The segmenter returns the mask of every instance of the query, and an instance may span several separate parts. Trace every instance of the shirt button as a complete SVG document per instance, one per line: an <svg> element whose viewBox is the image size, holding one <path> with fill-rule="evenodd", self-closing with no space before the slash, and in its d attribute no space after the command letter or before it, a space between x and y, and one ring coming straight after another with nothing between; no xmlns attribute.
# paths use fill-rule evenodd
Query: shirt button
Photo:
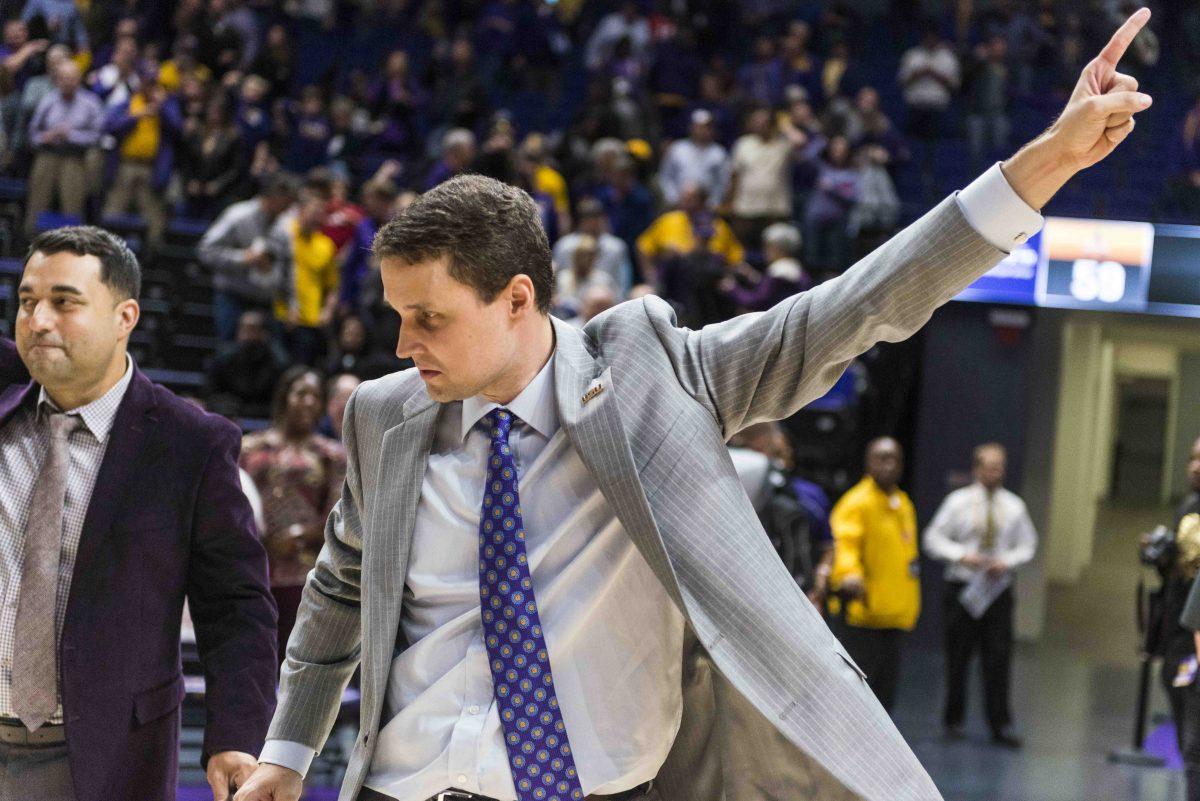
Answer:
<svg viewBox="0 0 1200 801"><path fill-rule="evenodd" d="M460 786L460 789L464 789L468 777L464 774L459 774L457 777L457 782Z"/></svg>
<svg viewBox="0 0 1200 801"><path fill-rule="evenodd" d="M471 715L477 715L480 711L480 707L477 705L471 705L468 710Z"/></svg>

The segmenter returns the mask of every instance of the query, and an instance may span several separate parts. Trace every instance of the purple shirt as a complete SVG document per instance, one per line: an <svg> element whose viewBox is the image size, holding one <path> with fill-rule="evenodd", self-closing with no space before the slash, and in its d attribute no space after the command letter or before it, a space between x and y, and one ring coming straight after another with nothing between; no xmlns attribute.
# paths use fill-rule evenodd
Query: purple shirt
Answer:
<svg viewBox="0 0 1200 801"><path fill-rule="evenodd" d="M41 100L31 120L29 129L30 139L37 148L45 147L65 151L81 152L97 144L103 128L104 114L100 99L90 91L80 88L69 101L57 90L52 91ZM67 130L66 142L48 142L47 135L50 131L61 127Z"/></svg>

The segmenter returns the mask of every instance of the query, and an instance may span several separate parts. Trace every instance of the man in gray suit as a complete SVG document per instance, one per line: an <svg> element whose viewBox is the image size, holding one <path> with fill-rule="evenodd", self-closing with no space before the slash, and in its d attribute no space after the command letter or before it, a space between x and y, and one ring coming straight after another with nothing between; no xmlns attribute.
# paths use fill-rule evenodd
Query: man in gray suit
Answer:
<svg viewBox="0 0 1200 801"><path fill-rule="evenodd" d="M346 408L344 432L349 461L345 491L327 526L325 547L308 581L282 673L281 698L258 768L236 801L293 801L336 716L343 689L361 662L361 730L350 757L340 799L399 799L770 801L813 799L925 800L941 798L935 786L769 544L728 456L724 442L751 423L787 417L831 386L850 361L876 341L902 339L1041 225L1040 209L1072 174L1106 157L1133 129L1132 115L1151 103L1115 65L1150 13L1133 15L1084 73L1064 113L1044 134L919 220L842 276L761 313L694 331L677 328L668 304L652 296L623 304L576 330L547 315L552 283L550 255L535 205L525 193L477 175L460 177L427 193L379 233L375 243L388 300L403 318L397 354L415 360L416 368L361 385Z"/></svg>

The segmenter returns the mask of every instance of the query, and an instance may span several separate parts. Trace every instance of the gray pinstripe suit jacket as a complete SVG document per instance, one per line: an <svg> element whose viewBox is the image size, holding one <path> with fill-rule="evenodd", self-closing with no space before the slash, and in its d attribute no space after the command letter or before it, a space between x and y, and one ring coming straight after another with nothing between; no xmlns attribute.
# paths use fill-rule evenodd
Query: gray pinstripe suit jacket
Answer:
<svg viewBox="0 0 1200 801"><path fill-rule="evenodd" d="M581 332L556 320L555 385L561 423L610 505L690 624L684 667L684 708L682 728L659 778L665 801L793 801L797 799L859 799L897 801L940 799L939 792L867 687L859 671L775 556L726 452L726 439L753 422L785 418L830 387L851 360L879 340L899 340L915 332L935 310L1005 255L974 231L952 196L841 276L764 312L693 331L677 328L668 304L654 297L623 304L594 320ZM406 567L425 464L440 411L413 370L361 385L347 408L345 433L350 463L345 490L327 525L325 546L307 582L295 630L288 645L278 708L268 738L296 741L320 750L333 723L342 690L362 659L361 727L342 790L341 801L355 799L371 761L393 654L405 647L399 628Z"/></svg>

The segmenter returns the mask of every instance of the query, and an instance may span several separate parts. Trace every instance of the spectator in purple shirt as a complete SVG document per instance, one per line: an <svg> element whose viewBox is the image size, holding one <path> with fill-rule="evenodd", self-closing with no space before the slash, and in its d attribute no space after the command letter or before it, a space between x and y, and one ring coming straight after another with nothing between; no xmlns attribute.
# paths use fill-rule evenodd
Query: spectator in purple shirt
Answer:
<svg viewBox="0 0 1200 801"><path fill-rule="evenodd" d="M291 123L288 142L289 143L285 165L292 173L303 174L316 167L322 166L326 163L330 141L333 135L331 122L327 113L320 88L316 86L307 86L302 90L301 99Z"/></svg>
<svg viewBox="0 0 1200 801"><path fill-rule="evenodd" d="M761 36L756 39L754 47L755 60L739 69L737 81L738 88L743 100L749 103L776 106L782 102L784 83L784 71L782 61L777 57L774 40L769 36Z"/></svg>
<svg viewBox="0 0 1200 801"><path fill-rule="evenodd" d="M30 25L37 31L39 38L45 34L52 42L66 44L76 51L90 50L88 37L82 14L74 0L27 0L21 14L21 20Z"/></svg>
<svg viewBox="0 0 1200 801"><path fill-rule="evenodd" d="M611 177L604 180L595 188L593 194L603 205L608 215L610 231L626 243L630 253L636 252L636 240L654 221L654 199L650 190L638 180L632 157L622 154L613 169ZM645 279L639 274L634 279L635 283Z"/></svg>
<svg viewBox="0 0 1200 801"><path fill-rule="evenodd" d="M42 99L32 117L29 128L30 141L36 153L30 174L26 224L27 233L34 234L38 214L49 209L56 194L61 212L82 219L87 191L85 158L88 150L98 144L104 121L102 104L96 95L81 87L82 76L78 65L74 61L66 60L59 64L56 75L56 89Z"/></svg>
<svg viewBox="0 0 1200 801"><path fill-rule="evenodd" d="M465 129L453 129L444 136L442 144L442 156L427 174L423 187L424 192L457 175L467 171L475 160L476 154L476 140L473 133Z"/></svg>
<svg viewBox="0 0 1200 801"><path fill-rule="evenodd" d="M794 225L786 223L776 223L767 227L762 236L764 258L768 265L764 273L743 264L737 268L737 276L730 276L722 280L719 288L738 308L738 313L764 311L792 295L811 288L813 282L797 259L801 244L801 235Z"/></svg>
<svg viewBox="0 0 1200 801"><path fill-rule="evenodd" d="M384 179L373 179L362 187L362 204L366 213L355 229L342 265L342 276L339 288L341 306L346 309L359 310L361 303L361 291L363 283L371 269L372 247L376 231L393 217L393 209L400 192L392 181Z"/></svg>
<svg viewBox="0 0 1200 801"><path fill-rule="evenodd" d="M11 97L18 97L26 81L36 73L36 61L33 57L46 51L50 43L47 39L30 40L27 24L18 18L6 22L4 26L3 40L0 44L0 64L10 77L14 91Z"/></svg>
<svg viewBox="0 0 1200 801"><path fill-rule="evenodd" d="M90 80L90 88L102 101L108 111L128 103L141 87L142 79L138 72L139 47L135 38L123 37L115 42L111 61L93 73Z"/></svg>
<svg viewBox="0 0 1200 801"><path fill-rule="evenodd" d="M716 133L716 141L727 147L733 144L740 132L738 116L732 97L733 91L726 79L716 72L708 71L701 75L699 82L700 98L689 105L687 111L687 117L689 121L695 112L701 110L706 111L711 115Z"/></svg>
<svg viewBox="0 0 1200 801"><path fill-rule="evenodd" d="M261 142L267 141L271 137L272 131L270 113L266 106L266 98L270 89L269 82L260 75L246 75L242 80L239 92L239 99L235 116L247 153L253 153Z"/></svg>
<svg viewBox="0 0 1200 801"><path fill-rule="evenodd" d="M669 32L655 44L648 76L648 88L659 115L663 136L669 140L686 136L688 124L687 107L699 94L699 77L703 72L703 62L697 49L695 32L691 27L683 26Z"/></svg>
<svg viewBox="0 0 1200 801"><path fill-rule="evenodd" d="M800 86L806 91L809 102L820 105L823 96L822 79L822 64L819 58L810 52L811 27L804 20L796 20L791 23L781 45L781 59L783 67L783 78L785 86Z"/></svg>
<svg viewBox="0 0 1200 801"><path fill-rule="evenodd" d="M427 94L419 81L411 74L408 54L401 49L389 53L382 78L372 89L371 107L376 118L374 144L382 157L406 161L419 156L420 136L423 129L422 118L428 99Z"/></svg>
<svg viewBox="0 0 1200 801"><path fill-rule="evenodd" d="M805 213L805 236L808 247L808 263L816 269L838 274L849 265L850 243L847 231L847 224L858 197L860 177L859 171L851 162L851 151L849 143L844 136L835 136L829 139L821 156L815 160L816 180L814 191L809 197Z"/></svg>
<svg viewBox="0 0 1200 801"><path fill-rule="evenodd" d="M7 74L11 86L0 90L0 169L6 168L25 136L20 131L23 107L22 98L24 88L28 79L35 76L38 61L35 57L46 51L49 45L48 40L44 39L30 41L26 24L18 19L5 22L3 40L0 44L0 73Z"/></svg>

